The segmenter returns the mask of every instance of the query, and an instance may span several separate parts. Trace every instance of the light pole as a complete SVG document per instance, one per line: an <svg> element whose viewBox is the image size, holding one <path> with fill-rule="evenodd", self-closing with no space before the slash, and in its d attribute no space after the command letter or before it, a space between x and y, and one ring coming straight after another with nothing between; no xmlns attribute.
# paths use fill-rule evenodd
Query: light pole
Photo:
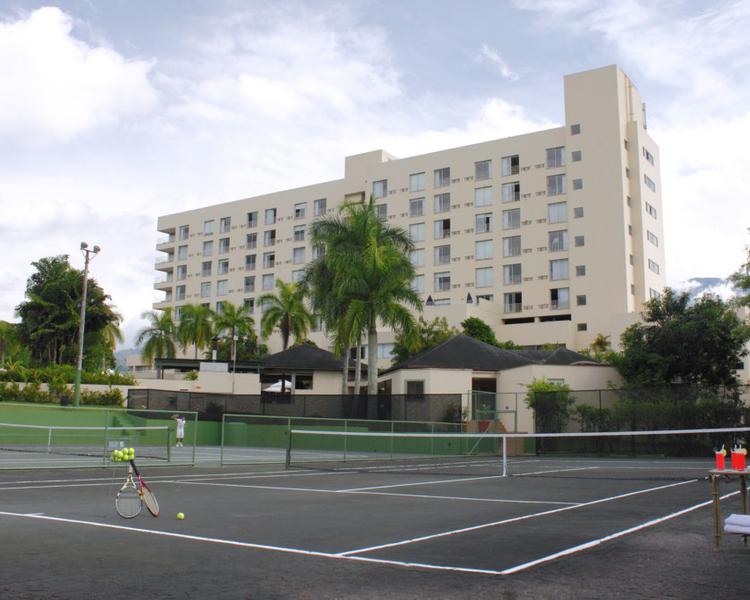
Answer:
<svg viewBox="0 0 750 600"><path fill-rule="evenodd" d="M80 316L77 365L75 380L73 406L80 406L80 390L83 353L87 292L88 272L90 259L91 261L94 256L100 252L100 248L97 244L89 251L87 242L81 242L80 248L85 259Z"/></svg>
<svg viewBox="0 0 750 600"><path fill-rule="evenodd" d="M235 379L236 365L237 343L238 339L239 341L239 336L233 334L232 339L232 360L233 364L232 373L232 394L236 393L235 392Z"/></svg>

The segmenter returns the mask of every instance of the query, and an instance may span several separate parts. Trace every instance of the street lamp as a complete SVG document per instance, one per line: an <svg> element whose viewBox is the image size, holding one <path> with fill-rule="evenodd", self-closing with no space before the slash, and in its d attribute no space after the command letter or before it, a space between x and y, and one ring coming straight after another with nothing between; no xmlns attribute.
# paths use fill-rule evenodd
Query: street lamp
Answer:
<svg viewBox="0 0 750 600"><path fill-rule="evenodd" d="M87 292L88 272L90 260L101 251L100 246L96 245L89 251L87 242L81 242L80 248L85 260L80 316L78 347L77 367L75 380L73 406L80 406L80 390L83 353Z"/></svg>
<svg viewBox="0 0 750 600"><path fill-rule="evenodd" d="M235 376L236 368L237 346L237 342L239 339L239 335L232 335L232 360L233 364L232 371L232 394L236 393L235 392Z"/></svg>

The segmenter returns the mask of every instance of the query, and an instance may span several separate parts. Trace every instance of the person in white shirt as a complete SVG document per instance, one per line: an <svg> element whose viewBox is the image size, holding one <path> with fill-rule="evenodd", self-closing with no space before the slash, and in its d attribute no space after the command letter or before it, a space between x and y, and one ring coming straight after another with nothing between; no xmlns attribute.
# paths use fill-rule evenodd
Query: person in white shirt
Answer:
<svg viewBox="0 0 750 600"><path fill-rule="evenodd" d="M183 447L183 441L185 434L185 420L184 416L180 415L174 415L173 417L176 421L176 447Z"/></svg>

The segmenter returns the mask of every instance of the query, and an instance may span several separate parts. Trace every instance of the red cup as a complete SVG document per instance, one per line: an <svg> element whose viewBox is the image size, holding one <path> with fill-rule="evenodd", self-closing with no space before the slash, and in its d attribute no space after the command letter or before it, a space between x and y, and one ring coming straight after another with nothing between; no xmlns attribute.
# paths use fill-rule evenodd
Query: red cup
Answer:
<svg viewBox="0 0 750 600"><path fill-rule="evenodd" d="M726 468L725 465L725 456L724 454L720 452L716 452L715 455L716 464L716 468L722 470Z"/></svg>
<svg viewBox="0 0 750 600"><path fill-rule="evenodd" d="M745 470L746 466L746 458L745 454L740 453L736 453L737 457L736 461L737 463L735 468L738 470Z"/></svg>

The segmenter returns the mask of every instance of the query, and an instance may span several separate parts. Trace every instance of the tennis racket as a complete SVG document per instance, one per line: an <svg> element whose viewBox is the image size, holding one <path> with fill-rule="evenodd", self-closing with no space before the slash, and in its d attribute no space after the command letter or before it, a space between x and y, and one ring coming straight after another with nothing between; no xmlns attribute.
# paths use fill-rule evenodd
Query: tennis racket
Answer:
<svg viewBox="0 0 750 600"><path fill-rule="evenodd" d="M134 518L141 512L142 506L141 494L133 478L132 473L129 469L127 479L118 493L115 502L116 512L122 517L128 519Z"/></svg>
<svg viewBox="0 0 750 600"><path fill-rule="evenodd" d="M138 487L140 495L140 498L147 508L154 518L159 516L159 505L155 496L149 487L142 478L133 460L129 460L130 464L138 479Z"/></svg>

